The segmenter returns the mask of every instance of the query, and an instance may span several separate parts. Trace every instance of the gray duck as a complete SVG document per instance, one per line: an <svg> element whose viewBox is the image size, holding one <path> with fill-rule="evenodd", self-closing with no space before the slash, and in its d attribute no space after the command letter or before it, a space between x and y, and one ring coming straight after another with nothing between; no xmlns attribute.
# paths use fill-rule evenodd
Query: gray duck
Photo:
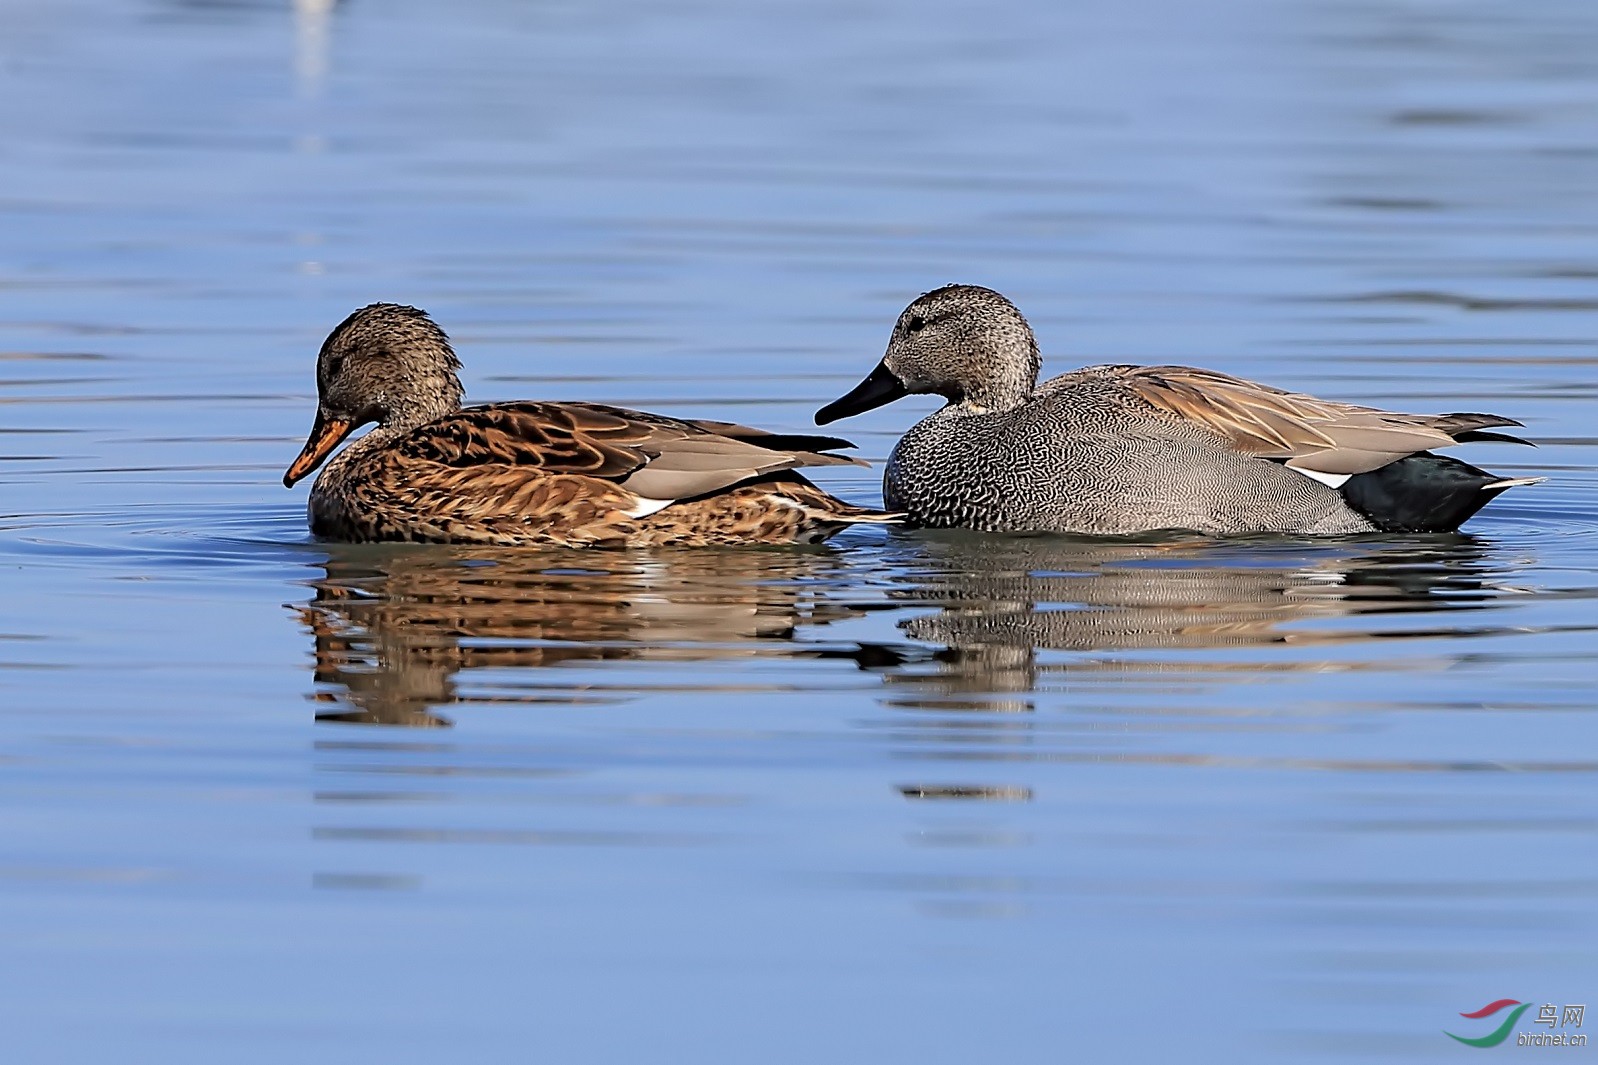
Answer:
<svg viewBox="0 0 1598 1065"><path fill-rule="evenodd" d="M1000 293L975 285L949 285L918 296L899 316L882 361L853 391L816 412L817 425L867 411L912 393L940 394L948 403L912 427L894 448L884 475L884 501L919 526L997 531L1124 535L1179 528L1214 535L1265 533L1312 535L1453 531L1500 492L1544 478L1503 478L1430 449L1477 441L1528 442L1489 429L1522 423L1489 413L1403 414L1298 394L1211 370L1182 366L1096 365L1069 372L1037 385L1042 359L1032 330L1020 311Z"/></svg>
<svg viewBox="0 0 1598 1065"><path fill-rule="evenodd" d="M318 411L308 440L282 479L289 487L319 467L354 430L375 421L376 427L329 460L310 490L309 527L318 538L347 541L399 541L583 547L687 546L818 542L854 523L894 524L900 516L852 505L821 490L794 470L800 467L866 463L827 451L853 445L833 437L779 434L730 423L686 420L587 402L507 402L462 408L460 364L445 332L419 308L381 302L356 310L328 335L317 358Z"/></svg>

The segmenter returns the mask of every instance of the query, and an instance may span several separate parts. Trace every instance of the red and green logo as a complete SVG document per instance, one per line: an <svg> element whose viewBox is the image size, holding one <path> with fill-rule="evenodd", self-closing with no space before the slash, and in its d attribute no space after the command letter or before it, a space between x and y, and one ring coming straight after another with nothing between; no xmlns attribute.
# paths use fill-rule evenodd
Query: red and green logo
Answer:
<svg viewBox="0 0 1598 1065"><path fill-rule="evenodd" d="M1445 1031L1451 1038L1465 1045L1481 1048L1495 1047L1503 1043L1509 1036L1523 1013L1530 1008L1530 1003L1522 1003L1512 999L1505 998L1490 1003L1474 1011L1461 1013L1460 1016L1470 1019L1480 1019L1492 1016L1509 1007L1515 1007L1496 1029L1484 1036L1469 1038Z"/></svg>

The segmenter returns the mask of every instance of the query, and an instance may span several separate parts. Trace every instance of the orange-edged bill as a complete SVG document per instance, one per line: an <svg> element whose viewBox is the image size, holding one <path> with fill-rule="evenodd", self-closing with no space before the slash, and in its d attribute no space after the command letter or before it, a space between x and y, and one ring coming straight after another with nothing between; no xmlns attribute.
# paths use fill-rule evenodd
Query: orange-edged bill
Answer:
<svg viewBox="0 0 1598 1065"><path fill-rule="evenodd" d="M301 452L288 469L283 478L284 487L291 487L298 481L316 469L328 456L356 427L350 422L329 417L324 412L319 410L308 438Z"/></svg>

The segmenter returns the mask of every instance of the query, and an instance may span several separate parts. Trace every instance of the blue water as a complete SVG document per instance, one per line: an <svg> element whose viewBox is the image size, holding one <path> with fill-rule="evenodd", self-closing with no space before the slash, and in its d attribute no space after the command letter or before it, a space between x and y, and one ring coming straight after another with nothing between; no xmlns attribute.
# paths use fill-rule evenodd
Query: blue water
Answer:
<svg viewBox="0 0 1598 1065"><path fill-rule="evenodd" d="M1598 8L1580 0L1126 2L557 4L194 0L14 0L0 9L0 1033L14 1061L1119 1061L1452 1060L1496 1022L1459 1017L1495 999L1586 1004L1598 969L1598 461L1592 416L1598 393ZM1538 450L1478 444L1465 457L1507 475L1551 478L1493 503L1460 537L1114 543L850 532L823 549L585 554L323 546L305 532L302 494L279 484L313 417L315 348L350 309L379 298L426 306L455 337L471 398L584 398L797 431L875 364L899 309L918 292L957 279L1006 291L1033 320L1052 371L1103 361L1197 363L1324 396L1419 411L1487 410L1521 418ZM913 398L839 426L876 463L931 401ZM879 472L845 468L819 478L847 499L875 503Z"/></svg>

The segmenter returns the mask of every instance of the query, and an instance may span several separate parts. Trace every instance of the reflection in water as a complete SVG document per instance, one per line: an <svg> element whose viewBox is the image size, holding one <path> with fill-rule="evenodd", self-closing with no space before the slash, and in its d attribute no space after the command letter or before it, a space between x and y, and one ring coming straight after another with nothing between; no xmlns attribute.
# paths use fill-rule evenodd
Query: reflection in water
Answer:
<svg viewBox="0 0 1598 1065"><path fill-rule="evenodd" d="M932 671L908 670L890 675L888 683L914 689L921 698L900 704L940 709L1031 710L1031 701L982 698L989 693L1031 693L1045 670L1120 674L1359 669L1360 661L1310 661L1288 656L1198 662L1185 655L1072 658L1067 663L1039 664L1037 651L1115 652L1243 648L1347 643L1406 635L1436 635L1436 631L1398 632L1300 623L1365 615L1463 609L1497 595L1485 546L1464 536L1391 543L1351 542L1329 545L1271 542L1219 544L1212 541L1143 543L1043 539L976 540L964 537L928 542L935 571L918 575L894 597L940 609L908 618L899 627L914 640L943 646Z"/></svg>
<svg viewBox="0 0 1598 1065"><path fill-rule="evenodd" d="M626 660L689 661L745 657L764 652L761 641L790 641L799 626L822 625L857 611L823 597L825 581L842 584L843 563L830 549L657 551L576 555L569 552L503 551L371 547L338 549L301 616L315 637L315 680L333 688L315 697L344 707L318 715L321 720L434 727L450 723L429 709L458 702L565 702L602 700L604 692L579 692L553 685L502 685L493 696L464 696L457 691L457 673L470 669L530 669L577 661Z"/></svg>
<svg viewBox="0 0 1598 1065"><path fill-rule="evenodd" d="M295 46L296 78L302 97L313 98L318 96L328 73L331 16L339 0L294 0Z"/></svg>
<svg viewBox="0 0 1598 1065"><path fill-rule="evenodd" d="M889 572L888 603L871 603L847 552L829 550L648 552L577 556L560 552L365 547L337 549L301 616L315 638L316 700L339 705L319 715L321 720L418 726L448 725L434 710L451 704L599 701L632 689L624 678L612 687L519 677L477 678L469 695L457 687L462 670L529 670L578 661L708 661L768 655L849 659L884 678L896 705L936 709L1027 710L1047 674L1110 678L1120 685L1261 673L1386 668L1391 656L1373 655L1322 660L1277 650L1495 630L1434 625L1398 627L1375 621L1378 615L1463 611L1500 595L1487 546L1465 537L1382 543L1139 543L955 536L914 538ZM797 632L886 607L909 615L897 625L914 642L795 641ZM1261 653L1195 660L1186 651L1249 648ZM1084 652L1050 659L1045 651Z"/></svg>
<svg viewBox="0 0 1598 1065"><path fill-rule="evenodd" d="M1028 802L1033 798L1032 789L1017 786L963 785L900 784L897 789L903 797L913 800L950 800L992 802Z"/></svg>

